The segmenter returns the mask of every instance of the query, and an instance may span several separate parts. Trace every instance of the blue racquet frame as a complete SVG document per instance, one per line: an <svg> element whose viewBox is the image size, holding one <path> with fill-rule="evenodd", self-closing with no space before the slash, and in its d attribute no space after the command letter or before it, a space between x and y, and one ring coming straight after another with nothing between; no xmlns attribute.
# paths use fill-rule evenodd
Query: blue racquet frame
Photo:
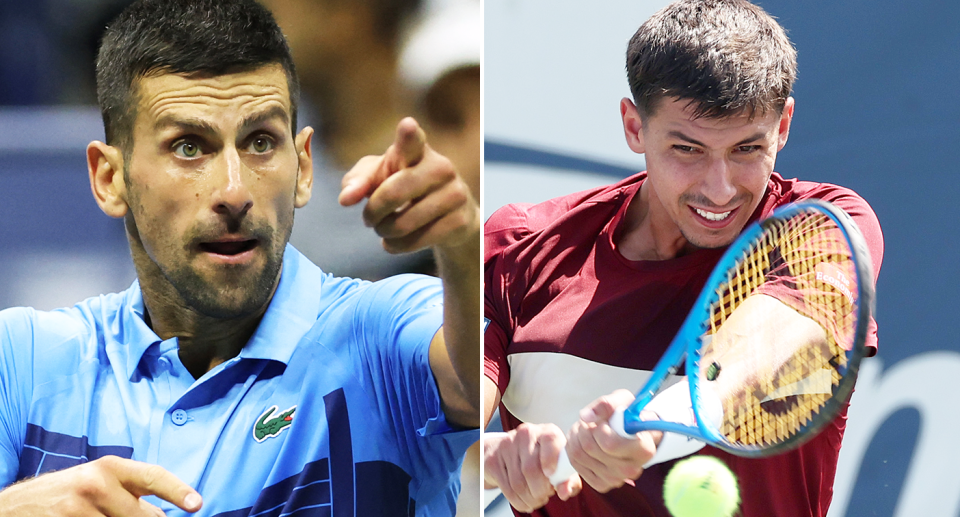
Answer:
<svg viewBox="0 0 960 517"><path fill-rule="evenodd" d="M641 431L654 430L683 434L708 443L738 456L754 457L775 454L794 448L815 435L827 423L832 420L853 389L861 359L865 352L865 338L874 303L874 284L870 256L865 240L851 217L838 208L822 200L809 200L784 206L774 211L770 217L748 226L729 247L717 264L709 277L689 314L668 348L656 365L644 387L637 394L637 398L624 412L624 430L631 435ZM739 445L732 444L702 419L703 407L699 386L700 378L701 338L706 332L711 306L717 300L716 287L726 280L728 272L764 231L764 227L779 219L787 219L799 213L811 211L821 212L835 222L849 245L857 276L857 322L853 348L847 352L848 362L841 371L842 377L839 386L820 412L796 434L783 442L768 447ZM684 357L686 370L696 423L695 427L674 422L655 420L645 421L640 419L640 412L649 404L669 375L675 374Z"/></svg>

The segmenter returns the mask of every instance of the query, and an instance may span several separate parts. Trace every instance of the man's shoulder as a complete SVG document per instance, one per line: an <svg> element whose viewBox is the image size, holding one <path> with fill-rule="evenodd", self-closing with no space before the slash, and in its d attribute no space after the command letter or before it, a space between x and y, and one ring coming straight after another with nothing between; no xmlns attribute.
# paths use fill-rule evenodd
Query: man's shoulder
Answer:
<svg viewBox="0 0 960 517"><path fill-rule="evenodd" d="M766 216L779 206L811 199L816 199L828 202L843 210L852 217L871 244L882 247L882 236L877 216L867 200L850 188L830 183L809 181L794 179L784 179L775 172L771 179L773 195L762 216Z"/></svg>
<svg viewBox="0 0 960 517"><path fill-rule="evenodd" d="M336 276L325 272L297 251L285 264L284 275L289 275L288 279L281 278L281 284L288 282L282 297L283 310L279 311L288 317L292 314L297 315L296 320L304 322L303 330L309 338L300 343L313 343L322 335L325 342L330 342L333 336L341 336L332 340L341 344L351 341L348 336L356 336L359 329L372 332L379 328L386 328L394 322L423 313L441 313L443 297L442 283L439 278L421 274L407 273L391 276L375 281ZM290 331L292 325L288 323L280 326L284 332ZM264 322L272 315L269 309Z"/></svg>
<svg viewBox="0 0 960 517"><path fill-rule="evenodd" d="M382 304L389 300L416 297L417 293L438 291L443 292L439 278L421 274L407 273L389 276L377 281L373 281L349 277L340 277L324 271L307 257L291 246L288 252L289 260L285 264L284 274L290 274L290 292L294 294L282 302L290 305L308 302L319 308L317 316L335 307L365 303L377 305ZM319 297L318 303L313 301L313 297Z"/></svg>
<svg viewBox="0 0 960 517"><path fill-rule="evenodd" d="M766 216L779 206L790 203L811 199L816 199L828 202L845 211L853 220L864 237L870 250L875 274L879 273L884 251L884 240L878 217L868 202L860 194L849 188L829 183L806 181L795 179L784 179L775 173L771 180L773 193L772 202L767 205L762 216Z"/></svg>
<svg viewBox="0 0 960 517"><path fill-rule="evenodd" d="M46 311L28 307L14 307L0 311L0 326L7 339L16 340L30 339L39 345L47 342L60 343L80 334L88 333L103 325L103 320L109 318L110 314L118 311L123 297L123 293L113 293L89 298L71 306Z"/></svg>
<svg viewBox="0 0 960 517"><path fill-rule="evenodd" d="M364 320L385 318L386 322L424 311L438 311L442 308L443 294L442 284L439 278L420 274L402 274L393 276L374 282L364 281L360 284L344 283L342 292L330 297L330 311L323 311L320 320L341 313L350 320Z"/></svg>
<svg viewBox="0 0 960 517"><path fill-rule="evenodd" d="M0 311L0 357L7 356L16 363L24 361L28 364L43 364L43 368L35 369L36 381L42 381L49 376L72 371L82 362L100 357L104 340L100 338L104 328L109 328L112 324L103 320L109 317L105 314L104 295L83 301L71 307L45 311L27 307L16 307Z"/></svg>
<svg viewBox="0 0 960 517"><path fill-rule="evenodd" d="M639 173L612 184L606 185L562 196L538 203L521 203L506 205L495 211L484 224L485 243L486 249L500 248L532 234L540 232L558 224L575 228L582 227L594 216L598 217L598 221L608 221L612 217L611 210L615 211L638 190L639 186L646 177L646 173Z"/></svg>
<svg viewBox="0 0 960 517"><path fill-rule="evenodd" d="M622 199L624 193L631 192L645 179L645 173L639 173L612 184L605 185L561 196L538 203L519 203L506 205L493 213L485 224L485 232L494 231L502 228L525 227L531 230L536 230L577 208L605 204L614 203Z"/></svg>
<svg viewBox="0 0 960 517"><path fill-rule="evenodd" d="M859 194L850 188L830 183L795 179L786 179L775 172L771 178L773 188L776 198L775 206L811 199L817 199L830 202L848 211L855 208L865 208L873 212L866 200Z"/></svg>

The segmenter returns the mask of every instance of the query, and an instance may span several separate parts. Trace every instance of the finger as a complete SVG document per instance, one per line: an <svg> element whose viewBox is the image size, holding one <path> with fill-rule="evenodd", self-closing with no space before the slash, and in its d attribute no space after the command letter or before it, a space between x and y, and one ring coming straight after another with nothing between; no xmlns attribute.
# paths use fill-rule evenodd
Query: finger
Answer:
<svg viewBox="0 0 960 517"><path fill-rule="evenodd" d="M601 492L605 492L629 482L642 474L642 462L638 462L637 457L643 457L639 438L626 439L620 436L606 423L597 424L578 422L571 433L572 446L568 447L571 461L585 482Z"/></svg>
<svg viewBox="0 0 960 517"><path fill-rule="evenodd" d="M594 424L586 424L581 421L574 424L571 430L569 440L566 448L570 461L584 482L598 490L607 486L602 473L607 467L602 461L595 457L591 450L598 450L597 444L589 445L593 441L587 426Z"/></svg>
<svg viewBox="0 0 960 517"><path fill-rule="evenodd" d="M92 515L101 515L109 517L160 517L165 515L159 508L131 494L121 486L115 486L115 491L105 495L94 503L96 510Z"/></svg>
<svg viewBox="0 0 960 517"><path fill-rule="evenodd" d="M525 454L521 456L521 466L526 484L529 490L531 504L537 503L537 507L545 503L554 493L554 488L546 473L547 469L543 462L544 458L552 458L553 469L555 469L560 447L556 446L556 436L548 435L540 435Z"/></svg>
<svg viewBox="0 0 960 517"><path fill-rule="evenodd" d="M548 478L556 471L561 450L565 448L566 438L558 429L556 433L546 433L539 438L539 461L544 477Z"/></svg>
<svg viewBox="0 0 960 517"><path fill-rule="evenodd" d="M479 208L475 208L449 213L406 236L397 238L383 240L384 248L391 253L404 253L432 246L456 247L469 242L471 238L478 238L477 227L468 221L480 219Z"/></svg>
<svg viewBox="0 0 960 517"><path fill-rule="evenodd" d="M138 499L141 515L148 516L162 517L166 517L166 514L158 507L148 502L143 499Z"/></svg>
<svg viewBox="0 0 960 517"><path fill-rule="evenodd" d="M159 466L120 458L116 458L112 465L113 471L121 485L130 493L137 497L152 495L169 502L190 513L195 512L202 506L202 498L195 490L168 471Z"/></svg>
<svg viewBox="0 0 960 517"><path fill-rule="evenodd" d="M411 203L432 195L446 186L453 185L463 188L465 194L467 190L465 184L458 180L457 174L451 162L434 152L430 152L428 156L415 167L405 168L385 178L370 195L370 200L364 208L363 215L364 221L368 226L375 227L385 218L408 208Z"/></svg>
<svg viewBox="0 0 960 517"><path fill-rule="evenodd" d="M522 473L520 456L515 444L511 444L510 450L505 459L502 471L498 476L500 480L499 485L504 496L510 503L513 507L522 512L532 512L535 508L535 502L526 483L526 480Z"/></svg>
<svg viewBox="0 0 960 517"><path fill-rule="evenodd" d="M338 202L343 206L353 206L371 194L388 176L387 167L382 156L367 156L359 160L343 178L341 184L342 189L338 197Z"/></svg>
<svg viewBox="0 0 960 517"><path fill-rule="evenodd" d="M468 196L462 186L448 185L422 199L416 199L401 211L395 212L385 217L374 227L378 235L390 241L394 247L409 247L436 244L432 241L443 241L448 233L455 239L459 228L468 226L470 215L476 206L468 204Z"/></svg>
<svg viewBox="0 0 960 517"><path fill-rule="evenodd" d="M520 463L519 476L516 476L514 490L524 503L528 512L544 506L554 493L553 488L543 471L543 467L540 462L541 453L540 449L543 444L552 449L556 449L556 440L564 440L563 434L557 426L551 424L539 425L523 424L515 430L515 442ZM559 456L559 449L552 452Z"/></svg>
<svg viewBox="0 0 960 517"><path fill-rule="evenodd" d="M578 474L569 478L555 487L556 492L560 500L566 501L577 495L582 489L582 479Z"/></svg>
<svg viewBox="0 0 960 517"><path fill-rule="evenodd" d="M513 506L522 505L521 499L514 488L515 483L510 477L510 472L512 468L519 472L519 459L509 451L509 444L501 444L496 453L487 460L484 465L484 474L489 483L499 488L503 495ZM512 462L516 464L513 466L508 466Z"/></svg>
<svg viewBox="0 0 960 517"><path fill-rule="evenodd" d="M420 127L416 120L411 117L406 117L399 122L397 127L395 139L391 149L395 154L391 157L397 161L394 161L396 167L390 172L396 172L403 169L416 166L421 160L424 155L426 140L425 132Z"/></svg>
<svg viewBox="0 0 960 517"><path fill-rule="evenodd" d="M398 124L395 141L382 156L368 156L361 159L344 177L342 181L342 189L338 199L339 203L343 206L350 206L359 202L364 198L373 194L382 183L390 176L405 169L416 166L422 159L426 150L426 139L425 134L414 119L407 117Z"/></svg>
<svg viewBox="0 0 960 517"><path fill-rule="evenodd" d="M437 246L448 248L453 248L472 242L479 237L482 218L479 206L469 198L461 188L457 193L443 199L425 200L418 203L382 222L383 226L379 230L390 236L384 237L384 247L388 252L395 253L409 252L428 247ZM421 222L440 212L438 217L423 224ZM416 229L404 235L404 231L417 226ZM398 230L397 225L403 225Z"/></svg>
<svg viewBox="0 0 960 517"><path fill-rule="evenodd" d="M600 451L596 455L609 463L609 478L613 481L637 479L642 473L642 467L652 456L655 451L651 433L639 433L628 438L624 438L621 434L608 423L598 424L592 435Z"/></svg>
<svg viewBox="0 0 960 517"><path fill-rule="evenodd" d="M518 454L520 466L519 472L520 476L515 476L517 483L514 488L522 500L526 503L527 511L531 511L544 505L554 493L553 488L544 474L540 459L540 441L543 430L541 426L525 426L517 431L517 446L520 453Z"/></svg>
<svg viewBox="0 0 960 517"><path fill-rule="evenodd" d="M628 406L632 403L635 397L632 393L626 390L620 389L608 395L602 396L580 411L580 418L585 422L607 422L618 408Z"/></svg>
<svg viewBox="0 0 960 517"><path fill-rule="evenodd" d="M528 512L533 510L529 503L528 491L521 472L520 459L520 454L515 432L504 433L502 437L489 438L484 441L484 476L487 484L499 487L504 497L509 501L511 505L519 510Z"/></svg>
<svg viewBox="0 0 960 517"><path fill-rule="evenodd" d="M499 432L497 433L485 433L482 438L483 443L482 450L482 455L483 465L482 472L484 479L484 490L499 488L502 477L502 462L500 458L500 443L502 440Z"/></svg>

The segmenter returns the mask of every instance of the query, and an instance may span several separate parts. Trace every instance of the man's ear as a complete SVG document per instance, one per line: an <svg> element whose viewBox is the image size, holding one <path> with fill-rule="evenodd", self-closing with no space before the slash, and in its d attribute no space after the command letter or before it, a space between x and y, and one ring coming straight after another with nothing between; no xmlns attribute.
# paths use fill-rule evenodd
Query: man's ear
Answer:
<svg viewBox="0 0 960 517"><path fill-rule="evenodd" d="M788 97L783 108L780 119L778 131L778 152L783 149L788 139L789 131L795 108L795 99L792 97Z"/></svg>
<svg viewBox="0 0 960 517"><path fill-rule="evenodd" d="M314 131L310 126L303 128L295 137L295 147L297 152L298 164L298 172L295 196L295 208L301 208L307 204L311 197L313 178L313 168L312 159L311 142Z"/></svg>
<svg viewBox="0 0 960 517"><path fill-rule="evenodd" d="M99 141L93 141L87 146L86 153L89 177L92 192L97 203L104 213L115 218L120 218L127 214L126 187L123 172L123 152L118 148Z"/></svg>
<svg viewBox="0 0 960 517"><path fill-rule="evenodd" d="M641 154L645 153L645 147L643 137L643 126L641 118L636 107L632 101L627 98L623 98L620 103L620 110L623 126L625 138L629 148L636 153Z"/></svg>

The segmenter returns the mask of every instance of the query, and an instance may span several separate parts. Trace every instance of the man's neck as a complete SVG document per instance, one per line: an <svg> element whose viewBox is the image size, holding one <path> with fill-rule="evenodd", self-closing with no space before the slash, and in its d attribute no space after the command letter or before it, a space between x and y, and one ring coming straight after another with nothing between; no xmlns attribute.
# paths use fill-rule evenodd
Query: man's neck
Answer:
<svg viewBox="0 0 960 517"><path fill-rule="evenodd" d="M144 300L146 322L163 341L174 337L178 338L179 357L184 366L194 378L198 379L221 363L237 356L253 334L261 321L266 308L251 315L233 319L221 319L205 316L188 307L178 296L173 300L165 293L150 290L141 280L141 288Z"/></svg>
<svg viewBox="0 0 960 517"><path fill-rule="evenodd" d="M644 182L631 200L626 212L622 230L615 244L618 251L626 258L633 261L650 260L667 260L678 257L688 251L690 245L673 222L660 207L648 183Z"/></svg>
<svg viewBox="0 0 960 517"><path fill-rule="evenodd" d="M237 356L256 330L276 289L276 284L267 301L259 310L250 314L232 318L216 318L202 314L184 300L155 264L146 255L140 247L132 246L132 253L138 276L145 309L145 321L162 340L178 337L179 355L182 363L196 380L219 364Z"/></svg>

